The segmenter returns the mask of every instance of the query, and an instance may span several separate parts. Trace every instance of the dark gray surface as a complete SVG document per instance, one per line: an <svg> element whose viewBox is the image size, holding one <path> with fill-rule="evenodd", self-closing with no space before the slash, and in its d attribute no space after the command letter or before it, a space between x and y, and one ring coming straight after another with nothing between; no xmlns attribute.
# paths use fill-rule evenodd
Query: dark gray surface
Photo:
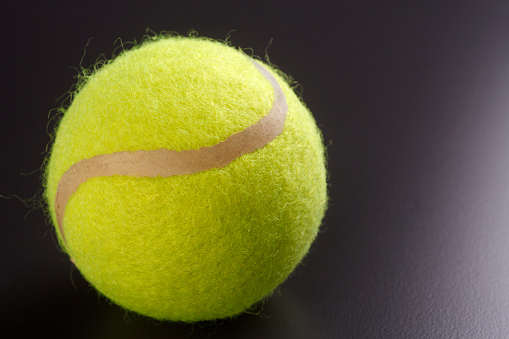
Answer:
<svg viewBox="0 0 509 339"><path fill-rule="evenodd" d="M121 4L94 2L47 4L30 1L2 6L2 100L0 194L32 197L40 182L39 174L19 175L39 169L49 139L46 130L48 111L58 105L55 100L70 87L81 59L87 67L102 53L111 56L117 36L126 41L140 38L148 27L157 32L165 30L183 33L195 28L201 35L223 39L234 29L230 39L235 46L252 47L256 55L263 55L271 38L275 38L269 49L270 59L302 84L306 101L321 127L328 147L331 205L318 239L300 267L263 306L263 316L246 314L234 320L193 326L158 322L124 312L96 295L55 244L54 236L40 209L25 216L29 209L16 199L0 200L2 215L0 260L0 331L3 337L20 337L32 331L57 337L90 338L507 338L509 334L509 6L506 1L434 1L420 2L398 1L384 6L381 1L315 2L254 2L248 5L237 2L125 2ZM82 51L92 36L86 55Z"/></svg>

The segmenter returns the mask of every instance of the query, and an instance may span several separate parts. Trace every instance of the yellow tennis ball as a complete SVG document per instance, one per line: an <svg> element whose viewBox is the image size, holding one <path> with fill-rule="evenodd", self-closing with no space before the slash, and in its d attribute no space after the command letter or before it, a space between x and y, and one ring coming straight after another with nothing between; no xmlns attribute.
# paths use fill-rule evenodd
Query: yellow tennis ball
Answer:
<svg viewBox="0 0 509 339"><path fill-rule="evenodd" d="M46 171L45 193L50 212L60 243L85 278L102 294L124 308L158 319L189 322L231 317L239 314L267 295L286 278L302 260L316 236L326 208L326 174L323 141L312 115L287 84L273 69L222 43L202 38L166 37L148 41L122 54L89 76L74 98L59 124Z"/></svg>

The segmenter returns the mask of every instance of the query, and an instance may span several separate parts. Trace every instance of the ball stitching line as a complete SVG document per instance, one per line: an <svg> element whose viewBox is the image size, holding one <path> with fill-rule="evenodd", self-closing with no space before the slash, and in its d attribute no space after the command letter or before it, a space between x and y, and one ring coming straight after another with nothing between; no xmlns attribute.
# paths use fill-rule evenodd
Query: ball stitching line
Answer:
<svg viewBox="0 0 509 339"><path fill-rule="evenodd" d="M93 177L120 175L146 177L167 177L175 175L183 175L196 173L211 169L224 167L240 156L254 151L263 147L282 133L288 109L286 99L282 90L274 76L258 63L252 60L253 64L272 85L275 97L273 105L269 112L256 123L247 127L243 130L231 135L227 139L215 145L194 150L175 151L168 149L130 151L124 151L100 155L87 159L82 160L72 165L63 175L59 181L55 199L55 211L59 230L65 244L67 244L63 228L63 218L66 206L70 198L82 183Z"/></svg>

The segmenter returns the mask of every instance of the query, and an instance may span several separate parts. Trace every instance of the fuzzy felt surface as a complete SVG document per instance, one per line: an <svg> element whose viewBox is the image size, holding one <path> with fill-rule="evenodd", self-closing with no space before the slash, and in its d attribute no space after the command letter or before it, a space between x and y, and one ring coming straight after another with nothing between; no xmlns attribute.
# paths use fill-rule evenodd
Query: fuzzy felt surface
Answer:
<svg viewBox="0 0 509 339"><path fill-rule="evenodd" d="M271 70L282 87L289 107L283 133L261 149L242 156L224 168L165 178L117 176L92 178L80 186L68 202L63 220L66 244L56 228L62 246L73 259L83 275L100 293L127 309L158 319L189 322L236 316L267 295L289 275L304 257L316 236L325 211L327 199L324 149L320 133L311 114L281 77ZM56 226L54 200L59 179L74 163L97 155L123 151L166 149L185 150L211 146L255 123L269 111L274 99L273 89L244 53L218 42L196 38L171 37L149 42L122 54L93 74L76 95L59 126L46 172L46 197L53 222Z"/></svg>

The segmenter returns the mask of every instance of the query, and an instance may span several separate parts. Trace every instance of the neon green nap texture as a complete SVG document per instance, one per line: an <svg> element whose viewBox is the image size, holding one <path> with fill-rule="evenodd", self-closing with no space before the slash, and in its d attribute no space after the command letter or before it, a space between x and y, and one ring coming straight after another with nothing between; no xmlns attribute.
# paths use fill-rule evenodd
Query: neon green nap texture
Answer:
<svg viewBox="0 0 509 339"><path fill-rule="evenodd" d="M313 117L281 77L275 75L285 94L289 108L283 133L263 148L235 160L228 166L191 175L152 178L119 176L93 178L81 185L68 202L63 221L67 245L56 228L61 244L73 259L84 277L104 295L125 308L154 318L189 322L229 317L240 313L268 294L286 278L303 258L317 234L326 206L326 176L323 143ZM244 53L218 42L195 38L170 37L144 43L141 47L124 53L92 75L78 93L61 121L46 172L46 195L53 222L56 226L54 203L57 184L65 171L76 162L98 155L121 151L152 150L162 148L177 150L195 149L213 145L255 123L270 110L274 100L273 89Z"/></svg>

